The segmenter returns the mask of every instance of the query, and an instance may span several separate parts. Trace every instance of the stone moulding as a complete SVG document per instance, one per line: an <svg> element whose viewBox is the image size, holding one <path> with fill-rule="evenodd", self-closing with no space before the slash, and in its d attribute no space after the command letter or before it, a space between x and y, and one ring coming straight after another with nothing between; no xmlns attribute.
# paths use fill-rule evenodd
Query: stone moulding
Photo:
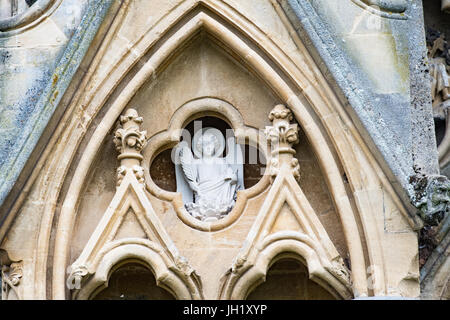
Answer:
<svg viewBox="0 0 450 320"><path fill-rule="evenodd" d="M0 248L0 255L1 293L0 291L1 300L12 300L21 299L21 296L19 292L19 287L21 280L23 276L23 261L15 261L11 259L6 251Z"/></svg>
<svg viewBox="0 0 450 320"><path fill-rule="evenodd" d="M209 33L222 46L233 51L235 55L241 57L247 67L265 82L292 111L295 118L304 129L319 161L341 220L352 264L352 277L355 296L368 294L366 269L363 244L364 234L373 235L370 239L366 239L369 263L384 267L383 252L375 219L379 212L373 209L368 198L371 187L383 185L401 212L407 216L389 183L359 135L342 104L337 101L314 62L308 55L305 48L299 45L299 52L305 55L306 62L289 56L282 43L277 43L242 14L224 2L212 1L184 1L151 28L143 33L139 40L127 47L106 68L99 81L90 86L90 77L96 72L98 64L106 50L109 42L105 41L101 46L83 81L82 89L70 102L57 99L52 102L51 111L57 106L66 110L64 123L58 126L53 137L51 147L55 149L46 152L56 157L39 160L42 177L51 182L47 190L43 190L45 205L39 238L39 247L44 249L36 252L35 280L37 289L35 296L42 299L46 298L46 263L49 258L49 250L53 250L53 270L51 299L65 299L65 278L72 233L77 213L77 205L97 153L117 120L135 93L157 73L165 62L195 34L201 30ZM63 81L56 84L62 94L67 86L73 69L63 60L59 76L67 72ZM374 278L374 293L381 295L385 293L387 280L382 270ZM101 114L101 125L95 127L93 134L80 151L81 142L97 114ZM61 212L57 218L54 248L50 245L51 228L58 202L61 201ZM346 190L341 165L349 182L349 187L357 197L353 208ZM121 23L119 17L105 37L109 39L114 36ZM139 71L124 83L120 84L133 66L140 66ZM140 63L141 58L153 48L157 48L146 62ZM85 47L76 54L75 64L81 60ZM74 170L71 180L66 178L66 173L71 165ZM77 163L72 163L78 150L82 156ZM106 110L102 110L107 102L108 97L114 97ZM364 233L359 230L356 219L360 219ZM306 70L315 65L312 77ZM67 196L61 192L62 186L67 187ZM127 12L124 8L121 17ZM80 32L78 40L84 35ZM363 177L361 167L365 168Z"/></svg>
<svg viewBox="0 0 450 320"><path fill-rule="evenodd" d="M111 269L117 265L133 259L137 260L145 265L153 271L158 284L167 289L179 299L202 299L201 284L200 280L185 258L181 256L153 209L151 204L145 193L145 181L143 177L141 163L143 159L141 153L147 142L146 131L139 130L144 118L139 116L136 110L130 108L125 111L124 115L120 116L118 125L114 134L114 142L118 151L121 171L118 181L116 193L79 257L71 266L71 271L66 282L71 289L76 289L73 293L73 298L90 299L94 291L98 292L102 288L107 287ZM147 239L129 237L116 239L118 231L125 217L129 213L135 215L140 227L146 235Z"/></svg>
<svg viewBox="0 0 450 320"><path fill-rule="evenodd" d="M71 81L78 69L100 25L114 0L103 0L93 2L88 6L87 11L82 20L79 27L68 44L60 61L53 74L52 80L43 91L35 107L36 113L34 113L16 138L18 153L13 153L8 157L0 168L0 205L3 205L8 194L13 188L28 159L36 146L44 130L55 111ZM0 217L0 238L2 238L12 217Z"/></svg>
<svg viewBox="0 0 450 320"><path fill-rule="evenodd" d="M200 115L202 116L209 115L218 117L229 123L234 131L238 141L243 141L247 140L250 144L258 147L264 154L267 158L265 139L261 133L256 129L245 126L242 118L238 110L228 102L213 97L197 98L179 107L172 117L169 128L165 131L157 134L149 139L148 146L144 152L144 159L152 159L143 163L147 184L147 190L153 195L164 200L171 201L178 217L186 224L193 228L203 231L217 231L226 228L238 219L246 206L247 200L252 198L262 193L266 189L269 184L269 180L266 175L255 185L251 188L238 191L236 203L231 212L224 218L214 222L203 222L191 216L185 208L180 193L171 192L163 190L154 183L149 174L149 170L151 163L158 153L168 148L173 147L180 141L180 134L182 127Z"/></svg>
<svg viewBox="0 0 450 320"><path fill-rule="evenodd" d="M404 13L408 8L406 0L392 0L388 1L372 0L350 0L354 3L365 10L385 18L401 20L407 20L408 16Z"/></svg>
<svg viewBox="0 0 450 320"><path fill-rule="evenodd" d="M24 31L36 25L51 15L51 14L60 4L62 0L37 0L29 9L20 14L4 19L0 19L0 38L4 37L8 37Z"/></svg>

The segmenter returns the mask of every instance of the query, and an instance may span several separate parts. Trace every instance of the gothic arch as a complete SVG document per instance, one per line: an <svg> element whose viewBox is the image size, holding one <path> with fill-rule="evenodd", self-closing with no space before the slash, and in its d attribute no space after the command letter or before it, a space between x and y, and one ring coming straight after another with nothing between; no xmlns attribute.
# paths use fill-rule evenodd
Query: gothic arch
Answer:
<svg viewBox="0 0 450 320"><path fill-rule="evenodd" d="M234 9L225 4L212 1L186 1L164 19L159 22L152 32L147 33L131 48L120 59L93 88L80 104L81 92L73 99L66 117L71 122L58 128L67 140L54 148L63 150L61 158L53 160L50 166L65 164L64 172L58 173L54 188L60 190L74 154L91 122L75 111L79 106L94 118L100 111L124 78L134 66L140 66L139 70L123 88L103 117L101 126L96 129L85 150L72 178L59 218L56 236L53 281L53 298L63 299L68 246L76 208L81 189L97 152L114 123L138 89L158 71L160 66L194 34L201 29L212 35L219 42L247 63L247 67L255 72L290 108L305 131L318 157L337 207L349 247L355 295L367 295L366 267L362 242L363 236L357 226L357 216L361 221L365 235L372 234L366 239L370 264L384 266L382 250L374 220L374 211L369 200L368 190L382 186L387 189L400 211L408 217L392 188L341 105L334 96L320 74L311 75L298 67L299 62L292 59L275 43L256 26ZM86 77L83 86L89 82L108 44L121 22L118 18ZM343 167L353 192L360 194L356 201L357 210L353 210L339 168L339 162ZM384 274L382 270L375 275L374 293L379 294L386 292ZM42 223L40 238L48 247L51 223ZM37 269L45 270L47 251L38 264ZM48 194L49 203L56 203L59 192ZM152 47L158 48L145 61L141 60ZM54 207L46 212L46 219L52 222ZM124 5L123 12L117 16L122 17L127 10ZM363 166L367 168L363 174L359 168ZM312 61L306 54L306 60L313 65ZM79 125L85 129L77 131ZM241 38L249 40L250 45Z"/></svg>
<svg viewBox="0 0 450 320"><path fill-rule="evenodd" d="M339 273L338 269L334 269L324 267L312 244L305 238L293 233L285 232L273 236L273 241L268 241L258 254L252 267L246 270L233 270L224 277L221 290L219 294L219 299L233 299L242 300L246 298L256 286L264 282L268 271L273 264L280 259L288 257L298 260L308 267L309 278L320 285L338 299L350 299L354 296L351 291L351 283L348 274L343 273ZM345 271L345 268L340 269Z"/></svg>

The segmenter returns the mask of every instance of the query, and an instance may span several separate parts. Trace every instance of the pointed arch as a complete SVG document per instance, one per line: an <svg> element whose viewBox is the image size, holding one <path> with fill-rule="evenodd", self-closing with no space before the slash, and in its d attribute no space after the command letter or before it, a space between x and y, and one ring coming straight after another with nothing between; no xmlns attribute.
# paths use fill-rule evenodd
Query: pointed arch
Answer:
<svg viewBox="0 0 450 320"><path fill-rule="evenodd" d="M114 123L139 88L156 74L167 59L176 52L199 30L204 30L213 36L217 42L237 56L288 105L303 128L318 157L340 217L350 254L355 295L367 295L367 280L362 237L371 234L366 238L370 264L384 266L382 250L368 195L362 186L379 187L380 181L389 191L393 198L397 199L389 183L375 163L369 150L364 145L351 121L337 101L327 96L317 88L321 82L308 76L266 34L233 8L223 3L211 1L186 1L181 4L129 49L95 86L90 91L81 107L92 117L88 119L75 113L67 127L67 140L57 148L70 147L65 150L63 158L68 167L86 131L76 132L75 128L79 126L86 128L92 124L91 119L98 115L108 100L112 97L111 105L102 118L102 125L96 128L84 151L68 188L69 197L64 199L57 226L53 272L53 298L61 299L65 297L64 278L72 227L76 213L76 208L81 191L97 152ZM352 208L339 168L339 162L343 166L353 191L362 194L356 201L357 211ZM384 274L383 270L372 277L375 281L374 291L377 295L386 291ZM125 83L121 83L134 67L138 70ZM367 168L363 175L355 164L359 162ZM361 220L364 235L358 228L357 219ZM363 146L363 150L354 151L355 145ZM72 103L71 111L75 109L79 99ZM60 177L62 183L65 177L63 173ZM98 52L104 53L104 48Z"/></svg>

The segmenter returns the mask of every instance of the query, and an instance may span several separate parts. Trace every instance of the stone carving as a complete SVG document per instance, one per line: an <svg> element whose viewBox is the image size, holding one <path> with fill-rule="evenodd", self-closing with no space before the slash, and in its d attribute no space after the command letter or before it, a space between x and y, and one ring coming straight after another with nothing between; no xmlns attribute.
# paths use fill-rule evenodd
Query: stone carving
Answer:
<svg viewBox="0 0 450 320"><path fill-rule="evenodd" d="M448 109L450 105L450 47L445 39L444 35L437 31L430 28L427 31L427 38L428 52L431 80L432 86L431 91L432 99L433 115L436 121L436 132L440 133L437 140L438 144L439 160L441 170L445 171L450 161L450 130ZM442 129L438 128L442 125ZM439 137L442 133L444 135Z"/></svg>
<svg viewBox="0 0 450 320"><path fill-rule="evenodd" d="M19 284L23 274L22 272L22 268L21 263L12 263L11 265L7 266L6 265L2 267L2 279L13 286L17 286Z"/></svg>
<svg viewBox="0 0 450 320"><path fill-rule="evenodd" d="M450 13L450 0L442 0L442 8L441 6L442 11L444 11L448 13Z"/></svg>
<svg viewBox="0 0 450 320"><path fill-rule="evenodd" d="M218 129L208 127L197 131L192 142L192 149L196 158L195 158L186 142L182 142L177 149L178 160L177 169L177 190L182 193L186 209L192 216L200 220L209 222L216 221L226 216L234 207L237 195L237 191L243 189L243 167L242 152L239 145L235 144L234 137L228 138L228 148L231 152L225 157L221 157L225 146L225 139L222 134Z"/></svg>
<svg viewBox="0 0 450 320"><path fill-rule="evenodd" d="M339 255L339 257L331 261L331 265L325 266L326 271L327 270L338 278L343 278L348 283L352 283L352 279L349 271L345 265L344 260Z"/></svg>
<svg viewBox="0 0 450 320"><path fill-rule="evenodd" d="M405 12L407 8L407 1L405 0L361 0L368 5L373 6L379 7L381 9L385 11L394 12L398 13Z"/></svg>
<svg viewBox="0 0 450 320"><path fill-rule="evenodd" d="M17 299L19 298L17 287L20 283L23 273L22 266L22 262L12 261L9 257L6 251L0 249L0 261L1 283L1 296L2 300Z"/></svg>
<svg viewBox="0 0 450 320"><path fill-rule="evenodd" d="M133 150L140 152L144 147L146 143L146 131L140 131L140 126L143 122L143 118L138 116L137 111L130 108L124 113L126 114L120 117L119 122L122 127L117 129L115 133L114 140L115 145L117 150L121 153L129 152L134 153Z"/></svg>
<svg viewBox="0 0 450 320"><path fill-rule="evenodd" d="M288 154L291 169L294 176L298 181L300 178L300 167L297 159L292 157L297 152L291 147L299 141L298 130L298 125L289 123L293 118L291 111L282 104L275 106L269 115L269 120L273 122L273 126L266 126L265 133L267 138L271 144L271 159L269 165L269 172L272 181L279 172L279 158L284 156L284 154Z"/></svg>
<svg viewBox="0 0 450 320"><path fill-rule="evenodd" d="M424 227L420 230L419 239L419 263L421 268L426 263L433 251L442 239L439 235L448 233L448 213L450 210L450 182L448 178L444 176L435 175L433 176L414 176L410 180L414 187L415 194L412 202L418 209L418 213L424 222ZM448 175L448 166L450 162L450 132L448 107L450 107L450 47L443 34L436 30L429 28L427 30L427 41L431 86L432 105L436 126L438 148L441 173ZM442 129L438 128L442 125ZM443 133L443 136L438 136Z"/></svg>
<svg viewBox="0 0 450 320"><path fill-rule="evenodd" d="M121 116L114 136L114 142L117 150L120 154L118 158L121 164L117 170L117 186L120 185L128 169L133 171L139 183L145 185L144 170L141 165L142 157L141 152L147 142L147 131L140 131L140 126L143 122L143 118L138 116L137 110L131 109L126 110L125 115Z"/></svg>
<svg viewBox="0 0 450 320"><path fill-rule="evenodd" d="M435 176L425 176L417 178L418 177L411 178L410 181L414 186L415 194L412 201L415 207L419 209L419 214L426 223L430 225L437 225L448 213L450 209L450 180L446 177L437 175Z"/></svg>
<svg viewBox="0 0 450 320"><path fill-rule="evenodd" d="M428 48L430 71L432 86L433 114L437 117L445 119L447 109L450 105L450 80L449 76L450 70L450 66L447 60L450 60L450 54L448 45L444 38L443 34L440 34L438 38L430 41Z"/></svg>

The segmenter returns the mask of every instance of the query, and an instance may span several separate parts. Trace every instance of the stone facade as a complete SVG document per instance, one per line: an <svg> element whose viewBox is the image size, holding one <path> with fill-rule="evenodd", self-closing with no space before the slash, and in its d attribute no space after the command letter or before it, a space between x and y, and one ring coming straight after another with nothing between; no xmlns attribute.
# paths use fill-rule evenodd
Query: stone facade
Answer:
<svg viewBox="0 0 450 320"><path fill-rule="evenodd" d="M262 0L257 2L248 0L105 0L91 1L49 0L25 1L11 0L0 11L0 52L2 59L0 130L0 264L2 268L2 299L392 299L449 298L435 283L449 278L445 236L448 213L448 179L440 174L441 151L436 146L433 111L446 100L444 75L437 49L427 58L422 1L328 0ZM173 157L180 143L196 133L196 121L225 133L232 130L235 143L243 148L242 189L238 190L231 210L215 221L196 219L185 206ZM420 264L419 245L430 228L435 231L427 259ZM427 71L432 70L438 85L432 82Z"/></svg>

